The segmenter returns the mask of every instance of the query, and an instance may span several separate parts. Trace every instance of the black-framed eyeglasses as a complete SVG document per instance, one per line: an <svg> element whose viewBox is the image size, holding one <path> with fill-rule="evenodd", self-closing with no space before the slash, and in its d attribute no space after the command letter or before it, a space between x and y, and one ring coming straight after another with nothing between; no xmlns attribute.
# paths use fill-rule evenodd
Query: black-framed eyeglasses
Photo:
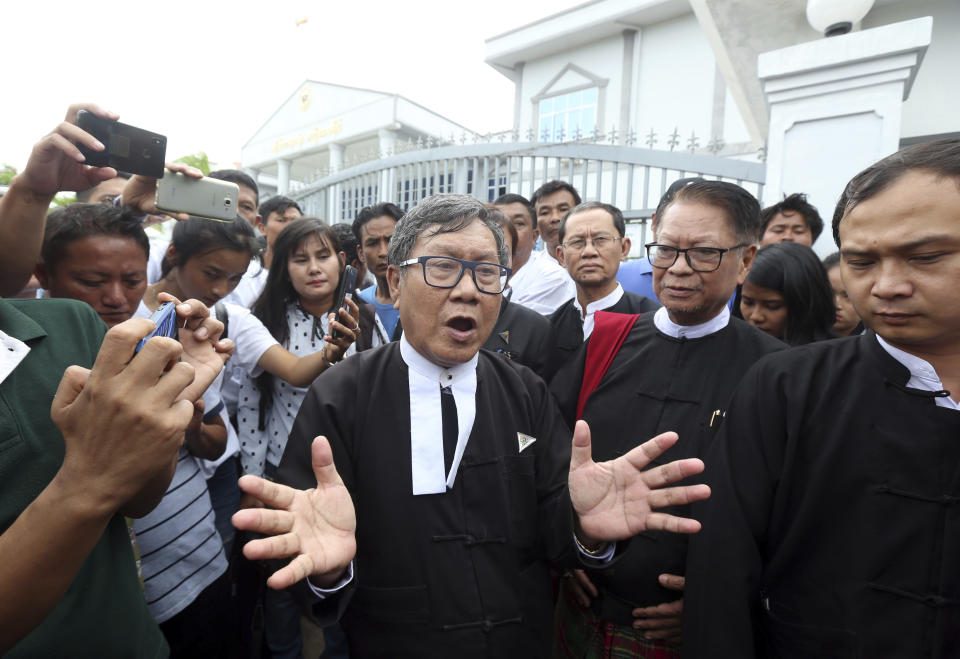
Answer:
<svg viewBox="0 0 960 659"><path fill-rule="evenodd" d="M645 247L650 264L654 267L666 269L674 265L680 254L684 255L687 263L692 270L705 273L715 271L719 268L725 253L748 246L747 244L739 244L729 248L699 247L686 248L682 249L672 246L655 243L647 243Z"/></svg>
<svg viewBox="0 0 960 659"><path fill-rule="evenodd" d="M598 251L602 251L607 247L617 242L623 241L621 237L616 237L604 235L600 235L589 238L572 238L563 242L560 247L576 251L583 251L589 242Z"/></svg>
<svg viewBox="0 0 960 659"><path fill-rule="evenodd" d="M433 287L449 289L457 286L466 270L470 269L476 288L481 292L489 294L501 294L505 289L511 269L495 263L472 261L446 256L422 256L401 262L399 266L409 266L417 263L421 263L425 283Z"/></svg>

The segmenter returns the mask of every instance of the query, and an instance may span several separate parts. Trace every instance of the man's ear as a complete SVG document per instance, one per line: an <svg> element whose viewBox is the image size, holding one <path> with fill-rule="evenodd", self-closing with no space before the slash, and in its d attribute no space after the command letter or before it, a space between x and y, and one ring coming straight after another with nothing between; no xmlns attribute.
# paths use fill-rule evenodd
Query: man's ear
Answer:
<svg viewBox="0 0 960 659"><path fill-rule="evenodd" d="M38 261L34 269L34 274L40 283L41 287L45 289L50 289L50 281L49 274L43 261Z"/></svg>
<svg viewBox="0 0 960 659"><path fill-rule="evenodd" d="M751 268L756 256L757 251L757 247L756 243L744 248L740 260L737 280L738 285L742 285Z"/></svg>
<svg viewBox="0 0 960 659"><path fill-rule="evenodd" d="M356 248L357 256L357 257L361 263L365 264L365 258L362 246L361 244L357 244Z"/></svg>
<svg viewBox="0 0 960 659"><path fill-rule="evenodd" d="M621 241L621 251L620 260L621 262L626 261L629 255L631 247L631 242L629 237L624 236Z"/></svg>
<svg viewBox="0 0 960 659"><path fill-rule="evenodd" d="M557 261L562 267L566 268L564 257L564 253L563 249L562 244L558 244L555 248L555 252Z"/></svg>
<svg viewBox="0 0 960 659"><path fill-rule="evenodd" d="M171 240L168 246L163 260L169 261L172 267L178 265L178 256L175 248Z"/></svg>
<svg viewBox="0 0 960 659"><path fill-rule="evenodd" d="M255 219L255 226L259 231L262 235L266 235L266 221L264 221L262 217L258 214Z"/></svg>
<svg viewBox="0 0 960 659"><path fill-rule="evenodd" d="M387 272L387 281L391 297L394 301L394 308L399 309L400 294L401 288L400 289L401 272L399 267L392 265L388 265Z"/></svg>

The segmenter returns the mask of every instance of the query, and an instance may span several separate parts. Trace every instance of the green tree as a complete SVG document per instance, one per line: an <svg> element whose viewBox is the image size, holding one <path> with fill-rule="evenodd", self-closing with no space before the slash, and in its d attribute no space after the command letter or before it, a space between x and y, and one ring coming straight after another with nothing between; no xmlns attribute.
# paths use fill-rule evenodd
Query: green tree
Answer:
<svg viewBox="0 0 960 659"><path fill-rule="evenodd" d="M60 193L55 196L51 202L50 207L52 209L58 207L68 206L76 201L75 193L70 192L65 193ZM10 165L5 164L0 167L0 185L9 186L12 180L18 173L17 169Z"/></svg>
<svg viewBox="0 0 960 659"><path fill-rule="evenodd" d="M210 174L211 168L208 156L205 152L201 151L195 154L187 155L177 159L175 162L189 165L198 169L205 175Z"/></svg>
<svg viewBox="0 0 960 659"><path fill-rule="evenodd" d="M0 169L0 185L9 186L12 180L17 173L17 169L10 165L4 164Z"/></svg>
<svg viewBox="0 0 960 659"><path fill-rule="evenodd" d="M53 199L51 203L51 208L62 207L67 206L76 202L76 198L75 193L70 192L66 193L58 193Z"/></svg>

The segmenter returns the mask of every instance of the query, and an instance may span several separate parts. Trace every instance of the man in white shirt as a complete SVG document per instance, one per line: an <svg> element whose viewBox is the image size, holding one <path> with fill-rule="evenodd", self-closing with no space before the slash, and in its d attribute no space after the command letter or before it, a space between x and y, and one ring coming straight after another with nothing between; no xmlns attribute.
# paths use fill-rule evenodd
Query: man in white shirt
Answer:
<svg viewBox="0 0 960 659"><path fill-rule="evenodd" d="M553 180L545 183L534 192L531 202L535 209L539 230L545 246L545 251L551 258L558 260L557 248L560 242L558 235L559 226L562 219L569 210L581 203L581 197L574 187L569 183L559 180Z"/></svg>
<svg viewBox="0 0 960 659"><path fill-rule="evenodd" d="M540 234L533 205L521 195L511 193L500 196L494 203L512 222L517 231L518 237L508 292L510 301L527 307L544 315L549 315L575 294L575 287L567 272L544 250L534 250Z"/></svg>

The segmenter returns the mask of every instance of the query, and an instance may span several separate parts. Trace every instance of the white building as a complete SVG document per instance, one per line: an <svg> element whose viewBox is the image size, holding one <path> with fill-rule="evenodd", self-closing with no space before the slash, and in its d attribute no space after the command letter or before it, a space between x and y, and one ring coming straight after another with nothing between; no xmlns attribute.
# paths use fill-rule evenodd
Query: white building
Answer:
<svg viewBox="0 0 960 659"><path fill-rule="evenodd" d="M691 134L697 138L697 150L706 151L714 137L723 140L722 155L755 150L767 142L768 110L756 67L760 53L822 38L806 21L806 0L595 0L488 39L486 62L515 82L514 132L547 142L570 138L579 127L584 135L596 127L603 133L616 127L623 142L633 129L636 145L644 145L651 129L656 135L655 148L669 148L669 136L678 129L680 150L689 149ZM960 57L960 3L955 0L878 0L859 27L863 30L923 16L933 16L933 38L909 99L904 103L902 138L906 142L960 133L960 85L952 84Z"/></svg>
<svg viewBox="0 0 960 659"><path fill-rule="evenodd" d="M489 201L508 191L530 196L540 184L555 177L571 181L585 198L617 204L640 231L670 181L694 174L739 182L769 205L794 192L806 192L828 222L843 185L856 171L908 143L960 134L960 85L953 84L960 55L960 0L878 0L849 35L825 38L810 26L806 14L808 0L594 0L487 39L485 61L515 82L513 125L485 142L462 127L397 96L309 82L283 106L244 148L244 166L291 181L292 193L310 213L335 221L349 221L363 205L386 199L408 209L426 195L458 191ZM302 91L324 100L322 109L302 108ZM834 249L827 231L815 247L821 254ZM847 0L819 0L834 8Z"/></svg>
<svg viewBox="0 0 960 659"><path fill-rule="evenodd" d="M806 192L828 222L843 184L862 167L908 143L950 136L960 137L960 85L952 84L960 58L960 3L955 0L878 0L851 34L826 40L806 20L807 0L594 0L488 39L486 61L515 83L513 132L534 141L557 142L596 132L621 144L719 155L768 163L762 202L770 204L793 192ZM832 249L832 239L826 234L817 245L820 253ZM932 26L919 20L932 16Z"/></svg>
<svg viewBox="0 0 960 659"><path fill-rule="evenodd" d="M515 82L514 131L541 141L559 141L595 130L607 135L616 128L619 144L629 143L659 149L690 150L728 155L755 152L764 140L760 132L752 136L717 64L711 45L687 0L596 0L487 39L486 62Z"/></svg>
<svg viewBox="0 0 960 659"><path fill-rule="evenodd" d="M474 134L464 127L399 95L358 88L307 80L285 101L242 148L241 164L268 193L277 192L285 194L303 181L356 164L442 140Z"/></svg>

